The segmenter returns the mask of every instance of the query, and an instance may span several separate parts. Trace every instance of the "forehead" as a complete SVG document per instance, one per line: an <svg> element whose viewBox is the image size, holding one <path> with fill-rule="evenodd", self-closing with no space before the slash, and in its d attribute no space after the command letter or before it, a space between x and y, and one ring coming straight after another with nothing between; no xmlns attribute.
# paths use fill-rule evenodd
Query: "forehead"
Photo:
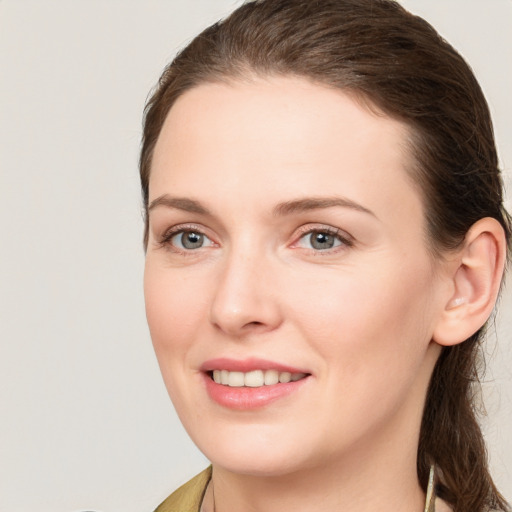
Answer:
<svg viewBox="0 0 512 512"><path fill-rule="evenodd" d="M150 184L150 201L163 192L189 196L192 191L203 194L207 200L214 201L235 189L241 205L269 203L288 199L282 196L341 194L372 205L376 209L389 207L393 202L397 216L405 209L421 209L419 196L408 175L409 155L407 149L408 128L402 123L383 115L377 115L344 92L312 83L300 78L276 77L248 82L207 83L190 90L180 97L170 111L155 147Z"/></svg>

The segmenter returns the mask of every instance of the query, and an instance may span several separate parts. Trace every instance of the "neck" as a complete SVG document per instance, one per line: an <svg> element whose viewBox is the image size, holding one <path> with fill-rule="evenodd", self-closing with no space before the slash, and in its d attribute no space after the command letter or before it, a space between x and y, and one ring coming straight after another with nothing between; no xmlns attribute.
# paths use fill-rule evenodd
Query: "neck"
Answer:
<svg viewBox="0 0 512 512"><path fill-rule="evenodd" d="M399 453L388 448L397 445L392 441L377 451L375 446L368 445L347 455L342 461L333 461L284 475L260 476L238 474L214 465L212 478L215 501L215 512L228 512L234 510L241 512L267 512L277 510L281 512L311 512L320 510L329 512L423 512L425 496L417 480L415 447L408 453ZM416 443L409 443L402 438L403 445Z"/></svg>

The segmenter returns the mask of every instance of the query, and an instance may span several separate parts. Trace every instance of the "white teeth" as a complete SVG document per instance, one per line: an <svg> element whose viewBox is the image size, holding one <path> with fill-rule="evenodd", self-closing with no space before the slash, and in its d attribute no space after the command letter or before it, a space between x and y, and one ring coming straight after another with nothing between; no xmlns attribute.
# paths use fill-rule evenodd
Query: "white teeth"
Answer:
<svg viewBox="0 0 512 512"><path fill-rule="evenodd" d="M240 387L244 386L245 383L244 374L243 372L229 372L228 377L228 385L231 387Z"/></svg>
<svg viewBox="0 0 512 512"><path fill-rule="evenodd" d="M306 377L305 373L278 372L277 370L254 370L246 373L237 371L219 370L213 370L213 380L218 384L226 385L232 387L260 387L266 385L274 385L280 383L285 383L294 382Z"/></svg>
<svg viewBox="0 0 512 512"><path fill-rule="evenodd" d="M245 386L250 387L259 387L264 385L264 375L262 370L257 370L246 373L244 378Z"/></svg>
<svg viewBox="0 0 512 512"><path fill-rule="evenodd" d="M291 373L287 372L283 372L279 374L279 382L282 383L287 383L291 381Z"/></svg>
<svg viewBox="0 0 512 512"><path fill-rule="evenodd" d="M278 383L279 381L279 372L275 370L267 370L265 373L264 380L264 384L267 385L273 385Z"/></svg>

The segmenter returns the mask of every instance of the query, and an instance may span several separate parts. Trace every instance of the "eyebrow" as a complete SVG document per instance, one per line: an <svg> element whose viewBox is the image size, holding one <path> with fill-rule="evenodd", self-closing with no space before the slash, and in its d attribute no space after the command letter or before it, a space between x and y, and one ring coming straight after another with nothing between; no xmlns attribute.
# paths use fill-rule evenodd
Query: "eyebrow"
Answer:
<svg viewBox="0 0 512 512"><path fill-rule="evenodd" d="M148 212L150 212L157 207L163 206L188 212L206 215L211 215L211 212L198 201L189 198L177 197L173 197L165 194L153 200L148 207Z"/></svg>
<svg viewBox="0 0 512 512"><path fill-rule="evenodd" d="M372 211L357 203L347 198L339 197L311 197L284 202L277 205L273 210L274 216L282 216L314 210L335 207L340 207L347 208L368 214L374 217L377 217Z"/></svg>
<svg viewBox="0 0 512 512"><path fill-rule="evenodd" d="M311 210L339 207L347 208L368 214L375 217L377 217L372 211L357 203L347 198L339 197L308 197L284 202L277 205L273 208L272 212L274 216L283 216L310 211ZM148 208L148 213L154 209L161 206L198 214L212 216L210 210L196 200L182 197L175 197L164 194L151 202Z"/></svg>

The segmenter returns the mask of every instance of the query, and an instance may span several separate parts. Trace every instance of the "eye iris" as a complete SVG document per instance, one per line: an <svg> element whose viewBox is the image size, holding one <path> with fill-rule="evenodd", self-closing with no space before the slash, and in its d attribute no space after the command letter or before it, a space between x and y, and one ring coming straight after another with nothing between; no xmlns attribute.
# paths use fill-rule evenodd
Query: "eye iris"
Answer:
<svg viewBox="0 0 512 512"><path fill-rule="evenodd" d="M181 242L184 248L189 249L193 249L201 247L203 245L204 237L202 234L194 232L184 232L181 236Z"/></svg>
<svg viewBox="0 0 512 512"><path fill-rule="evenodd" d="M335 238L333 235L323 232L317 232L311 234L311 246L315 249L322 250L329 249L333 247L335 242Z"/></svg>

